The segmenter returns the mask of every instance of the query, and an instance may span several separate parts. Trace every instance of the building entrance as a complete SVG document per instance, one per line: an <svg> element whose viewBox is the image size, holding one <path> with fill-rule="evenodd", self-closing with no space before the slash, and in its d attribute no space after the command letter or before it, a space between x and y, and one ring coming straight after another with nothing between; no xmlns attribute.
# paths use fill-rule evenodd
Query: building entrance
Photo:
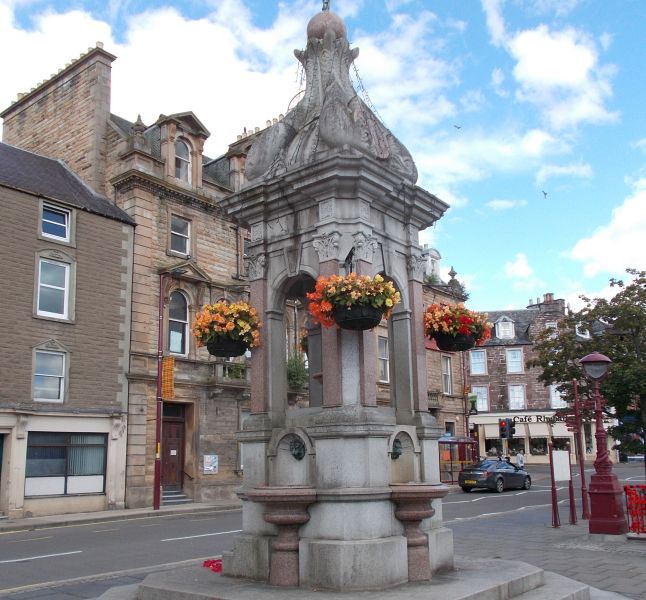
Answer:
<svg viewBox="0 0 646 600"><path fill-rule="evenodd" d="M163 488L167 490L181 490L183 486L184 458L185 430L185 405L164 403L163 412L161 450L161 483Z"/></svg>

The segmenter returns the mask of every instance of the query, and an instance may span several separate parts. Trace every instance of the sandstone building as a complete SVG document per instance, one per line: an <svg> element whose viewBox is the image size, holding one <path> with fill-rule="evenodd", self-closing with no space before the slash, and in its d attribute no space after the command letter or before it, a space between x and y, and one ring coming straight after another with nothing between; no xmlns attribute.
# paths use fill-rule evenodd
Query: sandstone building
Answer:
<svg viewBox="0 0 646 600"><path fill-rule="evenodd" d="M0 199L3 209L2 230L4 268L12 286L4 286L0 296L3 308L0 317L4 333L1 340L0 385L0 513L13 517L123 508L125 504L126 436L128 401L126 372L128 361L134 220L107 198L93 191L61 162L0 143Z"/></svg>

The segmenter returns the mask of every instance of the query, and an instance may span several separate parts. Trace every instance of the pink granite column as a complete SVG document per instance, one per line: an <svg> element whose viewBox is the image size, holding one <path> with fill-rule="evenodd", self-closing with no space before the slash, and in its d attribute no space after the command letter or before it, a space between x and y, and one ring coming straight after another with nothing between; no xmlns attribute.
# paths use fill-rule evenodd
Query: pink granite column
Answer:
<svg viewBox="0 0 646 600"><path fill-rule="evenodd" d="M341 342L339 329L335 326L329 328L321 327L321 362L323 377L323 407L332 407L342 405L341 381L340 346ZM338 274L338 261L335 259L320 262L319 267L319 272L321 276L327 277Z"/></svg>
<svg viewBox="0 0 646 600"><path fill-rule="evenodd" d="M432 576L428 546L428 539L425 533L421 531L420 526L422 520L433 516L435 512L431 504L433 499L444 497L448 492L448 488L443 485L438 485L414 484L391 484L392 499L396 506L395 517L402 522L407 541L408 563L408 578L410 582L417 581L429 581Z"/></svg>
<svg viewBox="0 0 646 600"><path fill-rule="evenodd" d="M269 583L276 586L299 586L299 540L298 529L310 519L306 508L316 500L316 493L313 488L305 487L289 487L268 487L254 488L248 492L248 499L265 504L266 510L263 514L264 521L276 525L278 532L277 538L272 544Z"/></svg>

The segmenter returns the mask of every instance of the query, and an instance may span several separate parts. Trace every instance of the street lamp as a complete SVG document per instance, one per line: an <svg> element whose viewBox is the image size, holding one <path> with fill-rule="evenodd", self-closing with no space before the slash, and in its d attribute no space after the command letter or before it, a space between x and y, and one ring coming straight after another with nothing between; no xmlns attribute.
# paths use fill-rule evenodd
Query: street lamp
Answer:
<svg viewBox="0 0 646 600"><path fill-rule="evenodd" d="M595 473L591 476L589 491L591 510L591 516L589 520L589 534L612 534L619 535L627 533L628 525L624 513L622 491L616 476L612 471L612 463L609 457L607 447L607 438L603 422L603 403L599 390L600 383L607 375L612 360L596 351L582 358L580 362L587 377L592 380L593 386L595 421L595 435L597 450L596 459L594 463Z"/></svg>

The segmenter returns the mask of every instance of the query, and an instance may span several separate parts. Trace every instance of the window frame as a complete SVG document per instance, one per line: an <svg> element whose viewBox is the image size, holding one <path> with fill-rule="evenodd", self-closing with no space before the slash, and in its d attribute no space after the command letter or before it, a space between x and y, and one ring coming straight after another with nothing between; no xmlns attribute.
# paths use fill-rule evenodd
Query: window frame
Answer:
<svg viewBox="0 0 646 600"><path fill-rule="evenodd" d="M69 244L72 242L73 211L50 202L42 201L40 207L39 230L39 234L42 238L53 241ZM63 214L65 218L65 236L58 236L44 231L45 213L46 210Z"/></svg>
<svg viewBox="0 0 646 600"><path fill-rule="evenodd" d="M172 211L169 213L168 234L168 252L173 255L185 258L190 258L192 254L193 241L192 240L193 224L192 219L188 218L184 215ZM173 229L173 222L174 218L180 220L186 223L188 232L186 235ZM173 239L177 238L180 238L184 240L185 252L173 248Z"/></svg>
<svg viewBox="0 0 646 600"><path fill-rule="evenodd" d="M379 369L378 374L378 381L381 383L390 383L389 369L390 367L389 360L389 337L378 335L377 346L377 353ZM382 341L385 342L385 353L382 353ZM385 373L385 377L381 376Z"/></svg>
<svg viewBox="0 0 646 600"><path fill-rule="evenodd" d="M36 290L35 307L37 316L61 320L70 320L71 304L71 278L72 264L46 256L37 256L37 263ZM63 290L63 313L55 313L40 309L41 291L41 287ZM64 267L65 271L65 284L63 288L41 283L42 275L42 267L43 263L52 264Z"/></svg>
<svg viewBox="0 0 646 600"><path fill-rule="evenodd" d="M185 137L178 137L174 143L175 167L175 178L179 181L192 185L192 168L193 164L192 155L192 146ZM187 149L188 158L183 157L178 155L177 149L179 144L183 145ZM186 179L181 174L181 167L182 166L186 168ZM177 162L180 161L181 166L180 167ZM180 171L178 174L178 167Z"/></svg>
<svg viewBox="0 0 646 600"><path fill-rule="evenodd" d="M485 349L479 349L475 350L470 350L469 355L469 363L470 375L476 376L483 375L487 375L487 357ZM476 372L474 368L474 364L473 357L477 354L483 356L482 365L482 372Z"/></svg>
<svg viewBox="0 0 646 600"><path fill-rule="evenodd" d="M567 408L568 404L562 393L558 391L556 383L549 386L550 394L550 408L555 409ZM558 398L558 401L555 400Z"/></svg>
<svg viewBox="0 0 646 600"><path fill-rule="evenodd" d="M526 392L524 384L508 384L508 400L509 410L526 410ZM512 399L514 395L512 393L512 389L517 389L522 391L521 397L522 401L521 406L512 406Z"/></svg>
<svg viewBox="0 0 646 600"><path fill-rule="evenodd" d="M49 496L72 496L105 494L106 489L108 449L108 434L104 432L70 432L48 431L30 431L27 435L27 443L24 485L25 498L37 498ZM64 474L49 474L30 475L29 448L65 448L65 465ZM94 474L75 475L70 473L70 448L103 448L101 472ZM63 478L63 493L28 494L27 489L30 479ZM102 477L101 491L69 492L70 478L83 476L96 477ZM57 434L65 439L61 442L30 443L30 435L39 433ZM84 435L93 435L102 436L103 444L94 443L90 444L74 443L73 436L81 436Z"/></svg>
<svg viewBox="0 0 646 600"><path fill-rule="evenodd" d="M188 334L188 330L190 322L190 302L188 296L183 290L177 288L170 291L168 298L167 325L167 330L166 343L168 352L175 356L188 356L190 348L190 339ZM171 318L171 308L172 298L174 294L179 294L185 302L186 308L186 321ZM183 339L184 352L178 352L171 349L171 322L176 323L182 323L182 341Z"/></svg>
<svg viewBox="0 0 646 600"><path fill-rule="evenodd" d="M523 357L524 353L522 348L505 348L506 374L520 374L524 373L524 362ZM509 360L512 353L519 353L518 370L511 370L511 365L516 363Z"/></svg>
<svg viewBox="0 0 646 600"><path fill-rule="evenodd" d="M514 322L507 318L504 318L495 323L496 331L496 337L499 339L513 339L515 336L515 327Z"/></svg>
<svg viewBox="0 0 646 600"><path fill-rule="evenodd" d="M478 412L489 412L489 386L485 385L471 385L471 393L477 396L476 404L476 408ZM477 390L484 390L484 404L482 401L481 395L477 393Z"/></svg>
<svg viewBox="0 0 646 600"><path fill-rule="evenodd" d="M31 397L34 402L41 402L61 404L65 402L68 379L67 375L68 371L68 353L64 351L44 348L35 348L33 353L32 370L32 392ZM45 375L37 373L37 362L38 354L43 354L58 355L62 357L62 366L60 375ZM46 377L58 377L59 381L59 395L57 399L36 397L36 386L35 379L37 376Z"/></svg>
<svg viewBox="0 0 646 600"><path fill-rule="evenodd" d="M451 356L443 354L441 357L441 367L442 389L442 393L445 395L452 395L453 388L452 367L452 363Z"/></svg>

